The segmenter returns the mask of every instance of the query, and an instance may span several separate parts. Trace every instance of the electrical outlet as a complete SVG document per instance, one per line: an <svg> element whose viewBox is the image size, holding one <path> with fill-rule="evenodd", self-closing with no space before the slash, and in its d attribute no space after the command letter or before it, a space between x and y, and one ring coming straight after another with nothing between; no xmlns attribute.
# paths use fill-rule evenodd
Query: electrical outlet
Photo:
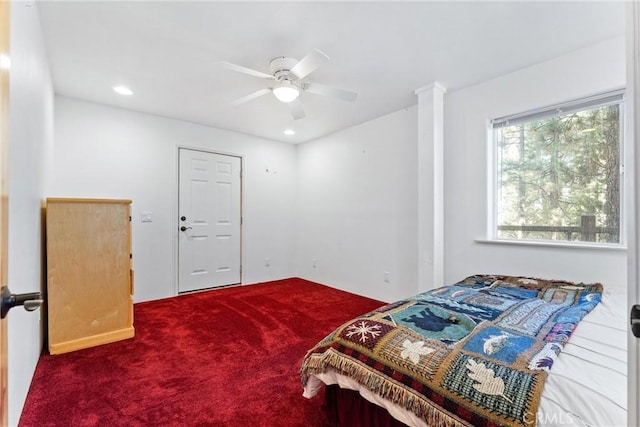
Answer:
<svg viewBox="0 0 640 427"><path fill-rule="evenodd" d="M313 268L317 268L317 260L318 262L317 258L313 258L312 261L312 266Z"/></svg>
<svg viewBox="0 0 640 427"><path fill-rule="evenodd" d="M390 281L390 273L388 271L384 271L383 273L384 281L385 283L389 283Z"/></svg>
<svg viewBox="0 0 640 427"><path fill-rule="evenodd" d="M268 258L265 258L265 266L268 267L270 266L270 258L266 257Z"/></svg>

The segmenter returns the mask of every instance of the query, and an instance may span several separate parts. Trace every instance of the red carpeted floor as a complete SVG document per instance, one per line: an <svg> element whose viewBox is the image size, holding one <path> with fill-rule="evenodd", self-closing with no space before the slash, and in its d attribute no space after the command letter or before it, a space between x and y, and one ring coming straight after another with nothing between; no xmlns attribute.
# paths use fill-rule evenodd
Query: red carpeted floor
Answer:
<svg viewBox="0 0 640 427"><path fill-rule="evenodd" d="M295 278L266 283L208 291L134 305L136 338L57 356L41 355L20 421L20 426L269 426L321 426L324 420L321 395L309 400L302 397L299 373L301 360L308 349L339 325L351 318L379 307L381 302Z"/></svg>

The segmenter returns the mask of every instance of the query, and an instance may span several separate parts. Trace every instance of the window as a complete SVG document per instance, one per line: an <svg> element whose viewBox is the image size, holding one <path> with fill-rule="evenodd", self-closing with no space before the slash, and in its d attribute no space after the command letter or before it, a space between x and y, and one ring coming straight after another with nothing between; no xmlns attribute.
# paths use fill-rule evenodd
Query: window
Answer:
<svg viewBox="0 0 640 427"><path fill-rule="evenodd" d="M621 180L621 164L623 96L622 90L523 114L492 120L492 125L496 151L496 166L495 235L496 239L569 241L620 244Z"/></svg>

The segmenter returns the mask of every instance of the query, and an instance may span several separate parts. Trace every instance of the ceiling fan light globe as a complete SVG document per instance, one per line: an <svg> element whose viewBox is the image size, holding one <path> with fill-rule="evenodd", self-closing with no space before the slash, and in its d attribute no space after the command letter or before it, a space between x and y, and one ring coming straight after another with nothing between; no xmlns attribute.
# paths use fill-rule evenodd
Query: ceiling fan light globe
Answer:
<svg viewBox="0 0 640 427"><path fill-rule="evenodd" d="M289 103L295 100L299 95L299 90L295 87L290 84L282 84L277 86L273 89L273 93L276 98L280 101L284 103Z"/></svg>

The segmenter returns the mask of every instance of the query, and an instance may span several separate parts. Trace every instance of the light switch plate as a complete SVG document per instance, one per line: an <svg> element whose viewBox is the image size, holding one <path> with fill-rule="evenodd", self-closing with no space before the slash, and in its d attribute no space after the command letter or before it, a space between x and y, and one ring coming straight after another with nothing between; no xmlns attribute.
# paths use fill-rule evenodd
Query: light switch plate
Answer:
<svg viewBox="0 0 640 427"><path fill-rule="evenodd" d="M141 222L152 222L152 213L150 212L142 212L141 215Z"/></svg>

